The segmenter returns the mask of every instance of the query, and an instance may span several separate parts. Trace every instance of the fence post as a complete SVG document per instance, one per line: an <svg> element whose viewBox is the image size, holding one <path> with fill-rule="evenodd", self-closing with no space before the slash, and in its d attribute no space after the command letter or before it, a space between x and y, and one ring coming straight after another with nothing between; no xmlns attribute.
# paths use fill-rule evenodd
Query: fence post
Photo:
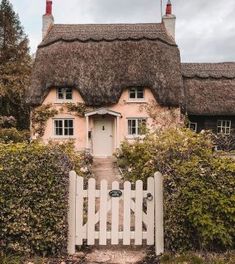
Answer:
<svg viewBox="0 0 235 264"><path fill-rule="evenodd" d="M157 256L163 253L164 253L164 232L163 213L163 177L161 173L160 172L156 172L154 175L155 189L155 252Z"/></svg>
<svg viewBox="0 0 235 264"><path fill-rule="evenodd" d="M76 236L75 231L75 222L76 210L75 212L76 206L76 173L75 171L71 171L69 174L69 197L68 202L69 202L68 221L68 240L67 251L69 255L71 255L75 254L75 246L76 242L75 240Z"/></svg>

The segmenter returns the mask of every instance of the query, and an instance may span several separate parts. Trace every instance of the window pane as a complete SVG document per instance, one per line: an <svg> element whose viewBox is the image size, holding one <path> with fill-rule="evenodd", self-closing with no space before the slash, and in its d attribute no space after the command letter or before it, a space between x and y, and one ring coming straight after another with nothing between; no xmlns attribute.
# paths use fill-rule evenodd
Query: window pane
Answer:
<svg viewBox="0 0 235 264"><path fill-rule="evenodd" d="M64 95L63 90L62 88L58 88L57 91L57 98L60 99L64 99Z"/></svg>
<svg viewBox="0 0 235 264"><path fill-rule="evenodd" d="M138 122L138 135L141 135L145 134L146 128L146 120L144 119L139 119Z"/></svg>
<svg viewBox="0 0 235 264"><path fill-rule="evenodd" d="M62 130L63 126L63 121L61 120L56 120L54 121L55 131L55 135L61 136L62 134L63 136L63 128Z"/></svg>
<svg viewBox="0 0 235 264"><path fill-rule="evenodd" d="M67 128L69 127L69 120L64 120L64 127Z"/></svg>
<svg viewBox="0 0 235 264"><path fill-rule="evenodd" d="M74 129L73 128L69 128L69 136L73 136L74 134Z"/></svg>
<svg viewBox="0 0 235 264"><path fill-rule="evenodd" d="M68 120L68 124L69 128L73 128L73 120Z"/></svg>
<svg viewBox="0 0 235 264"><path fill-rule="evenodd" d="M131 120L128 120L128 134L131 135L132 134L131 130L132 132L131 128L131 126L132 128L131 123L132 125Z"/></svg>
<svg viewBox="0 0 235 264"><path fill-rule="evenodd" d="M131 99L135 99L136 97L136 89L134 88L130 88L129 92L129 96Z"/></svg>
<svg viewBox="0 0 235 264"><path fill-rule="evenodd" d="M68 129L66 127L64 130L64 135L67 136L68 136Z"/></svg>
<svg viewBox="0 0 235 264"><path fill-rule="evenodd" d="M66 88L65 91L66 95L66 99L69 100L73 99L72 98L72 89L70 88Z"/></svg>
<svg viewBox="0 0 235 264"><path fill-rule="evenodd" d="M143 99L144 97L144 91L142 87L138 87L140 88L137 88L137 98L139 99Z"/></svg>
<svg viewBox="0 0 235 264"><path fill-rule="evenodd" d="M65 120L64 121L64 135L67 136L72 136L73 134L73 120L67 119Z"/></svg>
<svg viewBox="0 0 235 264"><path fill-rule="evenodd" d="M128 120L128 134L131 135L136 135L136 120L134 119L130 119L132 120Z"/></svg>

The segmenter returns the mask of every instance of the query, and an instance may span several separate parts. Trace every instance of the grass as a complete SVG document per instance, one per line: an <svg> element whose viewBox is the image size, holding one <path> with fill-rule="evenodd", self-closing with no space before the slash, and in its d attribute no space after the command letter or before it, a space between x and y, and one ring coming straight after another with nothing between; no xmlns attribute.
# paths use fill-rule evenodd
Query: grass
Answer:
<svg viewBox="0 0 235 264"><path fill-rule="evenodd" d="M153 251L149 251L147 257L144 261L138 264L235 264L235 252L228 252L223 254L211 253L202 253L188 252L180 254L165 253L164 255L157 259L154 254ZM59 264L64 261L69 263L73 264L84 263L84 262L74 259L67 262L66 259L56 259L36 258L28 259L24 257L16 256L4 255L0 255L0 264L30 264L28 263L35 264Z"/></svg>
<svg viewBox="0 0 235 264"><path fill-rule="evenodd" d="M150 250L146 258L143 262L138 264L235 264L235 252L228 252L223 254L213 253L203 252L205 253L193 252L189 252L178 254L166 253L162 256L160 258L156 258L153 252L153 251Z"/></svg>

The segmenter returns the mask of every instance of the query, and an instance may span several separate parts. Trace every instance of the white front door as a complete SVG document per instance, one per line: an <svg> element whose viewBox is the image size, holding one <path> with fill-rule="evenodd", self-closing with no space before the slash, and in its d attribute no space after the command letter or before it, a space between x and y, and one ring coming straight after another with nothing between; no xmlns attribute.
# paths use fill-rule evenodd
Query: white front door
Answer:
<svg viewBox="0 0 235 264"><path fill-rule="evenodd" d="M110 117L105 116L97 117L94 120L94 125L93 144L93 155L96 157L103 157L112 156L113 152L113 119Z"/></svg>

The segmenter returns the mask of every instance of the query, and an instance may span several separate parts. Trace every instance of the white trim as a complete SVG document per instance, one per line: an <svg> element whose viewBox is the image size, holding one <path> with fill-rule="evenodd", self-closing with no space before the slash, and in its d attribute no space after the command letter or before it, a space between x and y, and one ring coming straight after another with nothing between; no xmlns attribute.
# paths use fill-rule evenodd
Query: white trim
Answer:
<svg viewBox="0 0 235 264"><path fill-rule="evenodd" d="M217 133L220 134L229 135L231 134L232 122L231 120L230 120L221 119L217 120ZM224 124L223 126L223 122L226 122L225 126ZM218 129L223 130L219 132L218 130L220 130ZM229 125L227 127L227 121ZM225 132L222 131L225 130ZM229 132L226 131L228 130ZM220 121L220 125L219 123Z"/></svg>
<svg viewBox="0 0 235 264"><path fill-rule="evenodd" d="M140 103L144 104L142 103L147 103L146 99L144 98L140 99L129 99L125 102L128 103L137 103L142 104Z"/></svg>
<svg viewBox="0 0 235 264"><path fill-rule="evenodd" d="M145 88L141 86L132 86L134 87L129 87L128 90L128 102L131 102L136 101L134 102L138 101L136 102L140 101L140 102L145 100ZM143 89L143 98L138 98L137 95L138 94L137 89L139 88ZM130 98L130 91L131 89L135 89L135 96L137 97L133 98Z"/></svg>
<svg viewBox="0 0 235 264"><path fill-rule="evenodd" d="M60 103L71 102L73 101L73 88L69 87L57 87L56 90L56 102ZM65 89L71 89L71 94L72 98L70 99L66 99L66 93ZM65 98L60 99L58 96L58 90L60 89L64 89L63 93L63 97Z"/></svg>
<svg viewBox="0 0 235 264"><path fill-rule="evenodd" d="M55 104L62 104L71 103L75 100L71 99L56 99Z"/></svg>
<svg viewBox="0 0 235 264"><path fill-rule="evenodd" d="M118 117L121 117L121 114L117 112L104 108L100 108L96 110L91 112L87 112L85 115L85 117L94 115L98 114L96 115L105 115L107 114Z"/></svg>
<svg viewBox="0 0 235 264"><path fill-rule="evenodd" d="M129 117L125 118L127 119L127 134L126 138L132 139L139 138L144 135L138 134L129 134L129 130L128 121L131 120L145 120L146 122L146 128L147 126L147 122L148 118L146 117ZM136 126L136 130L138 133L138 126ZM137 123L138 125L138 122Z"/></svg>
<svg viewBox="0 0 235 264"><path fill-rule="evenodd" d="M54 117L56 118L52 118L52 137L50 138L57 139L74 139L76 138L75 133L75 125L74 127L75 121L74 123L75 118L67 117ZM58 120L63 120L61 121L68 120L73 120L73 135L56 135L55 132L55 121ZM61 128L64 129L64 128L65 127ZM64 134L64 131L63 132Z"/></svg>
<svg viewBox="0 0 235 264"><path fill-rule="evenodd" d="M197 132L198 127L198 123L197 122L193 122L189 121L188 128L195 132ZM195 129L192 129L191 126L192 125L196 126L195 127Z"/></svg>

